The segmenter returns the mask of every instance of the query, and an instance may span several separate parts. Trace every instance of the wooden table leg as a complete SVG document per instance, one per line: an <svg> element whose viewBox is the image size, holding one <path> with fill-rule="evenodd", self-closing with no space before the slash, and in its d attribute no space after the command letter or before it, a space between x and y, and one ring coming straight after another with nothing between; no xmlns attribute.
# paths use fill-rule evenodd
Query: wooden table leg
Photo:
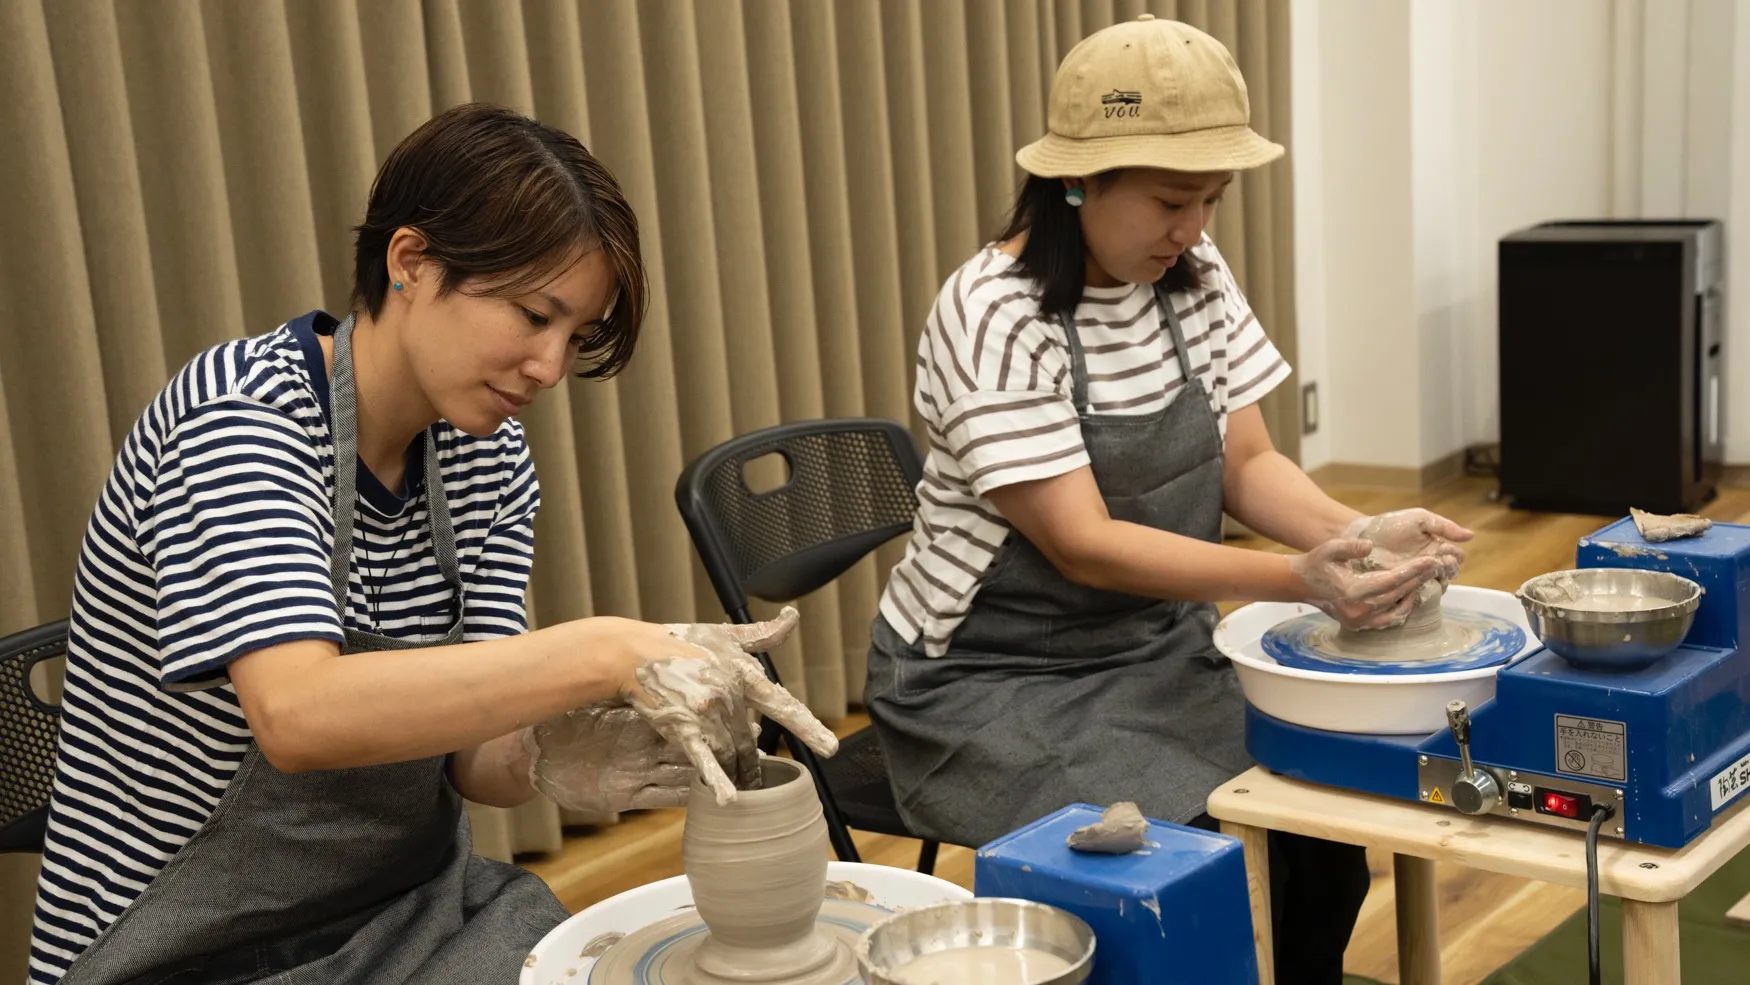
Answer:
<svg viewBox="0 0 1750 985"><path fill-rule="evenodd" d="M1248 881L1254 938L1259 974L1258 985L1274 985L1273 939L1270 900L1270 882L1268 854L1268 830L1222 821L1222 832L1241 840Z"/></svg>
<svg viewBox="0 0 1750 985"><path fill-rule="evenodd" d="M1398 854L1393 857L1399 978L1400 985L1439 985L1442 973L1437 914L1438 900L1434 860Z"/></svg>
<svg viewBox="0 0 1750 985"><path fill-rule="evenodd" d="M1625 985L1664 985L1681 982L1679 914L1677 902L1649 903L1622 899L1624 979Z"/></svg>

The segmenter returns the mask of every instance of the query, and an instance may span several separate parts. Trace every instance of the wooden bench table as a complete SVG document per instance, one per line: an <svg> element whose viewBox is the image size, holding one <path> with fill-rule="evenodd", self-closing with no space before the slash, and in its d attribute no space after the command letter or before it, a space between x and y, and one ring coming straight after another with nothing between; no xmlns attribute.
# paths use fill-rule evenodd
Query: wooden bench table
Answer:
<svg viewBox="0 0 1750 985"><path fill-rule="evenodd" d="M1280 831L1393 852L1399 963L1401 985L1438 985L1441 976L1433 864L1443 860L1483 870L1586 889L1585 833L1507 818L1468 816L1451 809L1302 783L1255 767L1211 793L1207 810L1244 846L1262 985L1273 985L1267 841L1268 831ZM1607 836L1614 821L1608 821L1598 843L1598 892L1622 899L1625 985L1676 985L1680 980L1678 902L1750 843L1750 801L1722 812L1708 832L1676 851L1625 843ZM1584 969L1585 954L1575 956Z"/></svg>

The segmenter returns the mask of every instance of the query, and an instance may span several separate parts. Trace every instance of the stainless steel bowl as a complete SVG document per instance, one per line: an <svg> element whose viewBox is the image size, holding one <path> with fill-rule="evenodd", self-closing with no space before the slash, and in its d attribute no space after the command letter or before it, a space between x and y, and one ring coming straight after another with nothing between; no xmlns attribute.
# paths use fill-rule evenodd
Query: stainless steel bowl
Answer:
<svg viewBox="0 0 1750 985"><path fill-rule="evenodd" d="M1574 665L1585 669L1625 671L1648 667L1679 646L1689 631L1703 591L1695 581L1667 572L1638 569L1589 568L1550 572L1527 580L1517 592L1533 632L1550 650ZM1589 607L1586 600L1606 596L1631 596L1645 600L1646 608L1617 611Z"/></svg>
<svg viewBox="0 0 1750 985"><path fill-rule="evenodd" d="M902 985L904 978L893 977L907 962L924 955L953 949L975 947L1036 949L1052 953L1070 963L1067 971L1012 985L1079 985L1092 971L1095 942L1091 928L1077 916L1061 909L1029 900L998 898L974 898L949 901L897 912L868 928L860 938L856 953L859 969L866 985Z"/></svg>

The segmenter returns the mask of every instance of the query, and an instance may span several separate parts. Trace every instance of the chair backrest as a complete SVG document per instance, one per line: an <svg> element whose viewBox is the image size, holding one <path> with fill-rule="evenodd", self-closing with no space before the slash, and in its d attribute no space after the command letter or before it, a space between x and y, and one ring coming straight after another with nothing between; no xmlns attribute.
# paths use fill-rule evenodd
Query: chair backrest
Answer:
<svg viewBox="0 0 1750 985"><path fill-rule="evenodd" d="M63 620L0 638L0 744L5 755L0 756L0 852L41 852L53 779L60 709L39 697L31 681L33 669L42 661L66 655L68 624Z"/></svg>
<svg viewBox="0 0 1750 985"><path fill-rule="evenodd" d="M806 420L743 434L710 450L686 467L676 485L676 501L697 551L727 614L745 619L749 595L774 603L793 600L824 586L883 543L911 529L917 506L916 489L922 477L922 461L911 433L893 421L871 418ZM788 478L774 488L756 490L748 483L747 464L775 453L788 465Z"/></svg>

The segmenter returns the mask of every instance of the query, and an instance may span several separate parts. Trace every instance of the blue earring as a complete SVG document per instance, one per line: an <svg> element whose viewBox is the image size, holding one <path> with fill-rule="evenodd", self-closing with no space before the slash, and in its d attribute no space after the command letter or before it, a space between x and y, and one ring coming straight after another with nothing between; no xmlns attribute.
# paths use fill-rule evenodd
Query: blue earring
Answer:
<svg viewBox="0 0 1750 985"><path fill-rule="evenodd" d="M403 286L401 282L398 281L393 283L393 288L398 291L402 290Z"/></svg>
<svg viewBox="0 0 1750 985"><path fill-rule="evenodd" d="M1071 187L1065 190L1065 200L1073 207L1079 207L1083 205L1085 201L1085 195L1083 190L1078 187Z"/></svg>

